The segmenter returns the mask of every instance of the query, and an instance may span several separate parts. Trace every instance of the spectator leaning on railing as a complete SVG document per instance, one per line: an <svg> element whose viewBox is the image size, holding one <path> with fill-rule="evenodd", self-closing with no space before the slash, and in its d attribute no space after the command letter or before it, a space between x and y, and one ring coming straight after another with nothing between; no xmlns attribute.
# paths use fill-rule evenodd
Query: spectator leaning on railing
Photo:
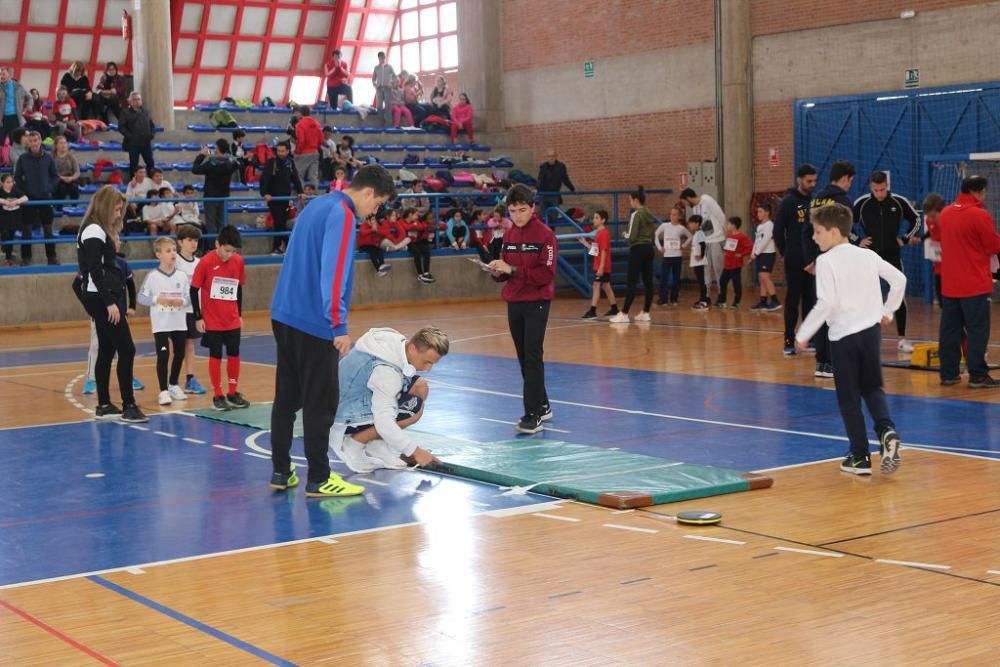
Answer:
<svg viewBox="0 0 1000 667"><path fill-rule="evenodd" d="M546 161L540 165L537 179L539 192L552 193L558 193L564 184L571 192L575 192L575 188L568 175L566 165L557 159L557 153L555 149L549 149L546 154ZM559 206L562 202L561 196L553 194L540 196L539 203L539 214L543 216L551 223L554 218L546 213L549 208Z"/></svg>
<svg viewBox="0 0 1000 667"><path fill-rule="evenodd" d="M155 135L155 125L148 112L143 108L141 94L137 92L132 92L128 99L129 107L122 112L119 121L119 130L123 137L123 146L129 154L130 174L134 174L141 154L147 170L151 169L155 166L153 156L152 141Z"/></svg>
<svg viewBox="0 0 1000 667"><path fill-rule="evenodd" d="M12 131L24 124L24 110L30 108L32 102L31 97L21 84L14 79L12 69L5 66L0 68L0 112L2 112L2 125L0 125L0 145L9 136Z"/></svg>
<svg viewBox="0 0 1000 667"><path fill-rule="evenodd" d="M15 180L21 191L32 201L50 200L59 181L54 160L43 148L41 135L35 131L28 134L28 151L19 158L15 168ZM22 239L30 239L34 228L41 226L46 239L53 239L53 213L50 205L25 206L22 216ZM58 265L55 246L47 242L45 249L48 265ZM31 264L32 248L30 243L22 243L22 265Z"/></svg>

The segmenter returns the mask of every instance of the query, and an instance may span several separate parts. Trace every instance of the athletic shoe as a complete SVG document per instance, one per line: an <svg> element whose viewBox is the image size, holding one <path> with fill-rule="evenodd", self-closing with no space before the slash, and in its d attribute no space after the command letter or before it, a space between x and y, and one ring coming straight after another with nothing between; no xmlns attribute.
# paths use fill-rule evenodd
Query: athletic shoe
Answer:
<svg viewBox="0 0 1000 667"><path fill-rule="evenodd" d="M902 338L898 341L897 348L900 352L910 353L913 351L913 346L906 338Z"/></svg>
<svg viewBox="0 0 1000 667"><path fill-rule="evenodd" d="M815 355L816 351L816 350L815 346L811 343L806 347L805 352L806 354L810 354Z"/></svg>
<svg viewBox="0 0 1000 667"><path fill-rule="evenodd" d="M898 468L900 464L900 459L899 450L901 443L897 432L893 429L888 429L880 436L880 469L882 473L888 475L894 473Z"/></svg>
<svg viewBox="0 0 1000 667"><path fill-rule="evenodd" d="M95 394L96 390L96 381L93 379L89 379L85 381L82 393L85 395Z"/></svg>
<svg viewBox="0 0 1000 667"><path fill-rule="evenodd" d="M424 284L431 282L426 278L425 274L417 274L416 278L419 282L426 283Z"/></svg>
<svg viewBox="0 0 1000 667"><path fill-rule="evenodd" d="M722 310L724 310L728 308L728 304L724 302L717 301L715 304L715 308Z"/></svg>
<svg viewBox="0 0 1000 667"><path fill-rule="evenodd" d="M542 412L539 417L542 422L551 420L553 417L553 413L550 404L547 403L542 406Z"/></svg>
<svg viewBox="0 0 1000 667"><path fill-rule="evenodd" d="M740 309L741 305L739 302L734 302L736 303L731 304L729 308L735 310L736 310Z"/></svg>
<svg viewBox="0 0 1000 667"><path fill-rule="evenodd" d="M172 402L171 393L167 390L166 390L159 392L158 399L159 405L170 405Z"/></svg>
<svg viewBox="0 0 1000 667"><path fill-rule="evenodd" d="M543 429L541 418L537 415L529 413L523 416L519 421L516 427L516 430L521 433L530 434L534 434L542 431Z"/></svg>
<svg viewBox="0 0 1000 667"><path fill-rule="evenodd" d="M840 465L840 470L846 472L857 475L871 475L872 473L870 457L866 456L862 458L856 458L849 453L843 460Z"/></svg>
<svg viewBox="0 0 1000 667"><path fill-rule="evenodd" d="M794 340L790 338L785 338L784 343L783 352L784 356L794 356L797 354L794 342Z"/></svg>
<svg viewBox="0 0 1000 667"><path fill-rule="evenodd" d="M697 301L692 307L693 310L701 311L705 311L709 309L710 305L703 301Z"/></svg>
<svg viewBox="0 0 1000 667"><path fill-rule="evenodd" d="M377 461L367 456L365 453L363 444L356 441L349 434L340 439L340 446L330 448L338 459L342 461L351 471L358 473L366 473L374 470L381 466L382 461Z"/></svg>
<svg viewBox="0 0 1000 667"><path fill-rule="evenodd" d="M208 392L199 382L196 377L193 377L189 380L188 380L184 388L186 392L198 395L202 395Z"/></svg>
<svg viewBox="0 0 1000 667"><path fill-rule="evenodd" d="M957 377L943 378L939 381L942 386L949 386L956 385L961 383L961 376L955 376Z"/></svg>
<svg viewBox="0 0 1000 667"><path fill-rule="evenodd" d="M143 390L145 389L145 385L138 379L137 378L133 378L133 390Z"/></svg>
<svg viewBox="0 0 1000 667"><path fill-rule="evenodd" d="M250 402L243 397L239 392L234 392L226 395L225 400L231 407L239 409L248 408L250 407Z"/></svg>
<svg viewBox="0 0 1000 667"><path fill-rule="evenodd" d="M767 304L762 301L750 307L750 311L755 312L759 312L763 311L767 309Z"/></svg>
<svg viewBox="0 0 1000 667"><path fill-rule="evenodd" d="M368 443L364 448L364 454L371 460L380 464L380 467L392 469L406 469L409 465L401 458L400 453L391 448L383 439L377 439Z"/></svg>
<svg viewBox="0 0 1000 667"><path fill-rule="evenodd" d="M59 266L60 264L59 260L57 258L53 257L47 259L47 265L52 266Z"/></svg>
<svg viewBox="0 0 1000 667"><path fill-rule="evenodd" d="M972 388L986 388L990 389L1000 387L1000 382L988 375L980 378L970 378L968 387Z"/></svg>
<svg viewBox="0 0 1000 667"><path fill-rule="evenodd" d="M629 324L631 320L627 314L623 312L620 312L615 315L609 318L609 323L620 324Z"/></svg>
<svg viewBox="0 0 1000 667"><path fill-rule="evenodd" d="M382 277L386 276L392 270L392 265L387 263L383 263L377 270L377 276Z"/></svg>
<svg viewBox="0 0 1000 667"><path fill-rule="evenodd" d="M815 377L824 378L834 378L832 364L817 363L816 368L814 374Z"/></svg>
<svg viewBox="0 0 1000 667"><path fill-rule="evenodd" d="M776 300L769 302L765 307L765 310L769 312L773 312L781 310L784 306Z"/></svg>
<svg viewBox="0 0 1000 667"><path fill-rule="evenodd" d="M619 308L615 305L610 308L603 316L605 318L609 318L613 317L619 313Z"/></svg>
<svg viewBox="0 0 1000 667"><path fill-rule="evenodd" d="M227 411L231 409L231 405L227 402L225 397L220 395L213 397L212 408L217 411Z"/></svg>
<svg viewBox="0 0 1000 667"><path fill-rule="evenodd" d="M170 397L174 400L187 400L187 396L185 392L177 385L168 385L168 390Z"/></svg>
<svg viewBox="0 0 1000 667"><path fill-rule="evenodd" d="M322 482L308 482L306 486L306 495L309 497L333 497L354 496L362 494L365 490L364 487L346 482L337 474L331 473L328 479Z"/></svg>
<svg viewBox="0 0 1000 667"><path fill-rule="evenodd" d="M650 313L645 311L643 311L636 315L635 320L637 322L650 322L651 318Z"/></svg>
<svg viewBox="0 0 1000 667"><path fill-rule="evenodd" d="M275 489L280 490L284 490L297 486L300 481L295 472L295 464L291 463L290 470L286 473L278 472L274 472L271 477L270 486Z"/></svg>
<svg viewBox="0 0 1000 667"><path fill-rule="evenodd" d="M119 408L112 404L109 404L105 406L98 406L95 410L95 419L100 420L117 420L121 418L122 412Z"/></svg>
<svg viewBox="0 0 1000 667"><path fill-rule="evenodd" d="M148 422L148 418L139 408L135 403L123 406L121 421L132 423L143 423Z"/></svg>
<svg viewBox="0 0 1000 667"><path fill-rule="evenodd" d="M580 319L587 320L593 320L597 319L596 307L590 307L586 312Z"/></svg>

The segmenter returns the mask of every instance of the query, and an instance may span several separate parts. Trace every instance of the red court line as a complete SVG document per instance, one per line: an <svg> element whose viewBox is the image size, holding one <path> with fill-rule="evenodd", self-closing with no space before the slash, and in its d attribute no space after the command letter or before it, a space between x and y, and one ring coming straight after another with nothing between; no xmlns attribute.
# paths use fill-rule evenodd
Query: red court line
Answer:
<svg viewBox="0 0 1000 667"><path fill-rule="evenodd" d="M111 660L53 628L37 618L1 599L0 600L0 605L29 622L101 663L110 667L120 667L119 664Z"/></svg>

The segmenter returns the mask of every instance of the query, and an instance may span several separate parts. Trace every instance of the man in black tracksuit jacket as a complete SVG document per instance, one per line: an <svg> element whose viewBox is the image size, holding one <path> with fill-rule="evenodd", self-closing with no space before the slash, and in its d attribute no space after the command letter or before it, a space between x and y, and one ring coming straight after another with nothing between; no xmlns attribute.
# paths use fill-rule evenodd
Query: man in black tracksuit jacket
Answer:
<svg viewBox="0 0 1000 667"><path fill-rule="evenodd" d="M851 211L852 203L847 193L856 174L856 169L850 161L840 160L831 165L830 184L813 198L811 205L812 210L835 203L843 205ZM814 337L813 342L816 349L816 367L815 376L819 377L832 378L834 370L831 363L830 348L828 337L828 327L825 323ZM820 252L818 245L813 241L811 230L809 234L802 234L803 260L806 272L811 273L815 285L815 262ZM852 243L856 243L858 239L856 232L852 232L850 239Z"/></svg>
<svg viewBox="0 0 1000 667"><path fill-rule="evenodd" d="M262 169L260 181L260 194L268 204L273 221L273 232L283 232L287 231L289 200L272 201L272 197L287 197L295 193L301 196L304 192L301 180L293 160L290 156L290 149L287 143L282 142L276 146L276 156L267 161ZM273 236L273 253L281 253L287 241L285 237Z"/></svg>
<svg viewBox="0 0 1000 667"><path fill-rule="evenodd" d="M901 249L906 243L919 242L921 225L916 210L906 198L889 192L888 175L882 171L874 171L870 178L871 193L859 197L853 204L854 220L861 237L860 246L872 249L883 259L901 271ZM912 351L912 347L905 341L907 313L905 297L895 315L897 332L901 339L898 345L900 350Z"/></svg>
<svg viewBox="0 0 1000 667"><path fill-rule="evenodd" d="M230 186L233 175L239 168L239 163L230 153L230 148L228 140L221 138L216 141L216 151L210 157L207 148L203 148L192 164L192 173L198 175L205 175L203 196L207 198L214 197L230 197ZM226 202L205 202L205 229L210 233L217 233L224 219L224 213Z"/></svg>
<svg viewBox="0 0 1000 667"><path fill-rule="evenodd" d="M784 354L791 356L795 354L794 337L795 327L798 320L800 303L803 320L815 303L815 277L804 271L805 264L802 260L802 236L812 234L809 214L812 195L817 182L817 170L810 164L802 164L796 172L796 188L789 188L780 202L774 217L773 236L776 247L784 259L786 285L784 347Z"/></svg>

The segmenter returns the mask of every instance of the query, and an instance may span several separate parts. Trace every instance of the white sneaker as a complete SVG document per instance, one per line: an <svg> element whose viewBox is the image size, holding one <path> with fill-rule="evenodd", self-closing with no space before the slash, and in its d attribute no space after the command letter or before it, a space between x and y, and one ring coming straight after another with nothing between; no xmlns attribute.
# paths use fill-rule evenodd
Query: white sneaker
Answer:
<svg viewBox="0 0 1000 667"><path fill-rule="evenodd" d="M158 400L159 405L171 405L172 401L171 395L169 391L165 390L160 392L159 391Z"/></svg>
<svg viewBox="0 0 1000 667"><path fill-rule="evenodd" d="M907 353L913 352L913 345L907 339L903 338L898 341L897 346L898 350Z"/></svg>
<svg viewBox="0 0 1000 667"><path fill-rule="evenodd" d="M635 318L635 322L650 322L651 318L650 313L645 311L641 311Z"/></svg>
<svg viewBox="0 0 1000 667"><path fill-rule="evenodd" d="M624 312L620 312L608 319L609 323L619 324L623 323L626 324L630 323L630 319L628 315Z"/></svg>
<svg viewBox="0 0 1000 667"><path fill-rule="evenodd" d="M367 457L374 462L378 462L381 467L393 469L405 469L409 466L402 459L399 453L392 449L384 440L377 439L368 443L365 447L364 452Z"/></svg>
<svg viewBox="0 0 1000 667"><path fill-rule="evenodd" d="M168 392L171 399L180 401L187 400L187 396L185 392L177 385L172 385L168 387Z"/></svg>
<svg viewBox="0 0 1000 667"><path fill-rule="evenodd" d="M370 472L378 468L381 462L377 462L369 458L364 451L364 445L358 442L348 435L343 438L340 448L331 448L340 460L352 471L358 473L365 473Z"/></svg>

